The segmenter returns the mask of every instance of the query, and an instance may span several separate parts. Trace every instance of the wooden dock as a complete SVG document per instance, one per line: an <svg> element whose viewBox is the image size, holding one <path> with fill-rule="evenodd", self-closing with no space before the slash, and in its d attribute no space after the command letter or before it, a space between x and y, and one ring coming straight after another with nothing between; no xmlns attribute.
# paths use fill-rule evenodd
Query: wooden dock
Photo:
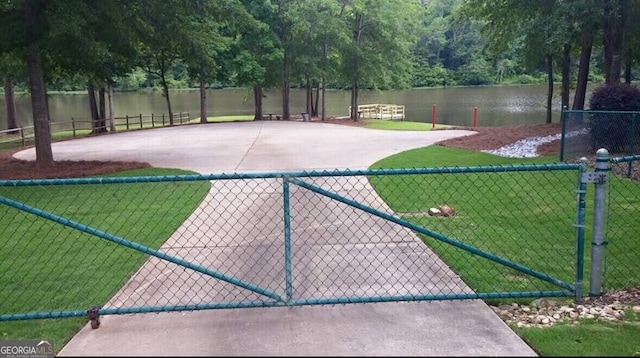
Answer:
<svg viewBox="0 0 640 358"><path fill-rule="evenodd" d="M396 119L403 120L405 119L405 105L385 104L366 104L364 105L358 105L359 118L381 119L384 120L392 120ZM349 114L351 111L351 107L349 107Z"/></svg>

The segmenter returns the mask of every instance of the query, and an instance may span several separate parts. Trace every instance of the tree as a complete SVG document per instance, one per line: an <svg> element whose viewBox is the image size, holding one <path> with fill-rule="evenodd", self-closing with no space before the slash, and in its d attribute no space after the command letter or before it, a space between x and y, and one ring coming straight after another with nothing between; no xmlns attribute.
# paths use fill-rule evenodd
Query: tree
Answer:
<svg viewBox="0 0 640 358"><path fill-rule="evenodd" d="M183 2L182 18L183 28L181 57L188 66L189 72L192 78L197 79L200 90L200 123L207 123L206 92L206 83L215 79L223 63L220 63L222 58L221 54L228 51L232 42L237 38L240 28L255 26L255 21L242 5L238 2L232 1L203 0Z"/></svg>
<svg viewBox="0 0 640 358"><path fill-rule="evenodd" d="M0 73L4 73L4 86L5 110L7 121L7 130L16 129L18 128L18 122L16 114L14 95L14 80L16 73L24 72L22 63L12 54L3 54L0 59Z"/></svg>
<svg viewBox="0 0 640 358"><path fill-rule="evenodd" d="M640 63L640 0L631 0L626 16L628 25L625 32L624 57L624 73L625 83L630 84L632 80L632 67Z"/></svg>
<svg viewBox="0 0 640 358"><path fill-rule="evenodd" d="M232 44L228 56L230 65L228 66L233 74L238 85L251 87L254 103L254 120L261 120L263 116L262 109L263 90L267 88L274 88L281 84L282 76L280 72L284 54L283 48L275 31L275 26L277 18L277 9L269 0L242 0L243 5L256 22L245 22L236 41Z"/></svg>
<svg viewBox="0 0 640 358"><path fill-rule="evenodd" d="M562 100L564 104L568 103L570 67L570 56L572 36L570 10L566 2L559 0L543 0L537 1L507 0L496 2L485 0L466 0L464 6L463 13L471 17L480 19L484 22L483 33L488 36L488 49L494 53L506 52L510 45L520 39L523 44L523 59L529 67L537 67L540 63L544 63L547 71L548 85L546 122L550 123L552 119L552 106L554 75L554 61L558 53L562 53L563 81L563 89Z"/></svg>
<svg viewBox="0 0 640 358"><path fill-rule="evenodd" d="M345 34L346 30L344 21L340 18L341 6L336 0L311 0L296 3L291 8L291 16L295 20L292 27L293 39L293 75L295 80L306 87L306 112L312 116L318 116L319 108L320 86L324 92L326 79L335 79L335 73L332 69L340 64L335 60L339 57L338 50L351 41ZM324 93L322 99L324 108L325 98ZM323 108L323 119L325 112Z"/></svg>
<svg viewBox="0 0 640 358"><path fill-rule="evenodd" d="M604 10L604 34L603 39L605 63L605 80L607 84L615 84L620 82L622 65L622 57L624 49L624 37L626 25L626 13L628 0L603 0Z"/></svg>
<svg viewBox="0 0 640 358"><path fill-rule="evenodd" d="M167 75L169 70L182 55L184 41L189 41L189 32L182 20L185 16L183 2L176 0L140 0L140 6L137 10L136 15L139 20L137 34L141 41L141 59L148 73L158 76L162 89L162 93L166 100L169 119L169 125L174 125L174 118L171 103Z"/></svg>
<svg viewBox="0 0 640 358"><path fill-rule="evenodd" d="M27 66L27 71L29 75L29 89L31 93L31 103L36 146L36 166L39 168L47 168L53 166L53 153L51 149L51 129L49 126L49 110L47 106L47 92L44 81L44 75L42 67L42 55L44 51L43 43L45 39L47 18L47 0L31 0L24 2L24 16L19 23L24 27L26 36L17 40L20 44L25 54ZM19 10L15 8L10 10Z"/></svg>
<svg viewBox="0 0 640 358"><path fill-rule="evenodd" d="M405 0L358 0L343 2L344 10L344 21L352 36L351 44L342 49L343 64L342 73L344 79L349 79L351 90L351 103L350 118L355 121L358 117L358 101L360 85L365 85L372 88L387 87L398 87L408 84L411 65L409 61L412 48L418 38L418 18L422 9L419 1Z"/></svg>

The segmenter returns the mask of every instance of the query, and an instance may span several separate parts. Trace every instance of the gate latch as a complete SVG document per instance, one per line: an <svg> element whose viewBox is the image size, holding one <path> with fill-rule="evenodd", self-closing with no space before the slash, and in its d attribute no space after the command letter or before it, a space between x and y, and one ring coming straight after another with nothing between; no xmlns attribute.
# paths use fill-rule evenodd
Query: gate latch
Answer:
<svg viewBox="0 0 640 358"><path fill-rule="evenodd" d="M607 182L608 173L606 172L585 172L587 173L582 173L581 182L581 183L586 184L603 184Z"/></svg>

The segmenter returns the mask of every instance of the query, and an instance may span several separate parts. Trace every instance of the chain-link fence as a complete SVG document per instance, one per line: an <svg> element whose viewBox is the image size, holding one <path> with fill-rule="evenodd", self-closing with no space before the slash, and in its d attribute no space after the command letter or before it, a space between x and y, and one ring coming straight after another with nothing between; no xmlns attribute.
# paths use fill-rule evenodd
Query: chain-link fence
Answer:
<svg viewBox="0 0 640 358"><path fill-rule="evenodd" d="M611 159L611 173L608 187L606 219L604 262L604 275L603 288L608 291L638 285L640 281L640 167L640 156L636 155Z"/></svg>
<svg viewBox="0 0 640 358"><path fill-rule="evenodd" d="M560 161L572 161L584 156L593 156L598 149L605 148L613 155L634 155L640 153L640 112L603 111L563 110L561 120L562 126L560 152Z"/></svg>
<svg viewBox="0 0 640 358"><path fill-rule="evenodd" d="M251 174L13 181L0 181L0 223L2 227L0 253L0 320L80 316L90 308L102 314L129 313L243 307L420 300L570 296L579 297L582 279L585 203L578 177L584 167L577 164L546 165Z"/></svg>

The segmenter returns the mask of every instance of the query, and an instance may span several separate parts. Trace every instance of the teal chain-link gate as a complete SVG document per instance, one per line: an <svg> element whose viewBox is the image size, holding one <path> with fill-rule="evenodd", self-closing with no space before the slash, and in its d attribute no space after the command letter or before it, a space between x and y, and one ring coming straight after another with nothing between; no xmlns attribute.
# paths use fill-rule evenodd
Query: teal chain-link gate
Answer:
<svg viewBox="0 0 640 358"><path fill-rule="evenodd" d="M96 323L98 315L231 308L425 300L478 299L530 297L581 297L584 248L585 184L579 183L586 166L578 164L307 172L286 172L203 175L0 181L1 244L0 249L0 321L89 315ZM433 215L442 204L454 209L446 215Z"/></svg>

